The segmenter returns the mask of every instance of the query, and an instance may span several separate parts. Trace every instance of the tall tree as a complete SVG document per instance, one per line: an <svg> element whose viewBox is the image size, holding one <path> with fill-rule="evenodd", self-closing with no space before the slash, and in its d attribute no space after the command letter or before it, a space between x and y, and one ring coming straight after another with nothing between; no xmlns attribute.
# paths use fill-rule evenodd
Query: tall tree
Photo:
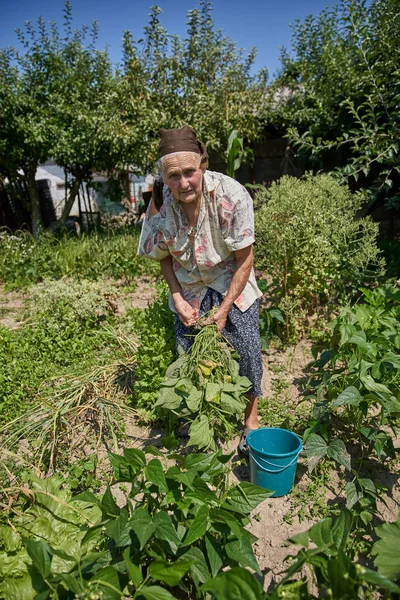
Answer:
<svg viewBox="0 0 400 600"><path fill-rule="evenodd" d="M262 120L268 104L268 98L266 93L267 71L262 69L256 76L252 73L257 50L253 48L246 56L242 50L238 50L232 40L213 24L211 3L206 0L201 0L198 8L188 11L187 34L184 38L169 33L161 24L161 8L152 6L149 21L144 30L144 40L142 44L130 42L130 53L136 59L126 64L126 75L136 72L139 64L145 83L146 100L152 106L150 130L156 131L161 127L177 127L187 124L192 125L210 148L223 156L232 130L236 129L248 140L254 140L260 135ZM155 155L156 139L148 146L149 158Z"/></svg>
<svg viewBox="0 0 400 600"><path fill-rule="evenodd" d="M283 51L281 75L275 85L279 89L286 88L286 99L276 104L274 117L288 126L291 141L298 146L304 158L315 167L327 169L336 168L338 175L361 192L370 205L380 195L385 195L389 205L400 204L399 191L400 176L399 157L400 120L398 99L400 95L400 12L398 0L343 0L339 6L322 11L316 18L309 17L302 23L295 23L293 39L294 57Z"/></svg>

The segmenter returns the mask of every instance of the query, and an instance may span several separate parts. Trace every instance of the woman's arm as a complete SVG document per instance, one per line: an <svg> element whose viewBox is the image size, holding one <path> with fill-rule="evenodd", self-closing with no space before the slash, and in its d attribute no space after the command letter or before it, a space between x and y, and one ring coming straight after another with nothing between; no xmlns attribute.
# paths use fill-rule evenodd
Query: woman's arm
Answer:
<svg viewBox="0 0 400 600"><path fill-rule="evenodd" d="M161 270L164 278L168 284L175 307L179 318L185 326L189 327L195 325L198 315L198 311L193 308L185 299L180 285L173 269L172 258L170 255L160 261Z"/></svg>
<svg viewBox="0 0 400 600"><path fill-rule="evenodd" d="M225 326L228 314L230 309L245 287L249 279L253 265L253 246L252 245L234 252L236 263L236 269L227 292L221 305L215 314L211 318L207 320L207 323L216 323L218 330L221 331Z"/></svg>

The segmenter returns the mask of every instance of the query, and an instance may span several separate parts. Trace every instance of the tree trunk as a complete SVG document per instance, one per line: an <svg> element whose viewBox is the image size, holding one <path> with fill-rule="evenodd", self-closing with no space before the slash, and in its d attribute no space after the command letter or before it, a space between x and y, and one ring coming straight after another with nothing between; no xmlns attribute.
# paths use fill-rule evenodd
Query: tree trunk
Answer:
<svg viewBox="0 0 400 600"><path fill-rule="evenodd" d="M54 232L58 230L65 222L66 218L68 217L73 205L78 193L80 186L82 182L78 179L74 179L73 183L69 193L68 198L63 209L60 219L51 224L47 231Z"/></svg>
<svg viewBox="0 0 400 600"><path fill-rule="evenodd" d="M37 239L39 230L42 224L41 216L40 199L39 193L36 182L35 177L37 166L36 164L32 165L29 165L26 171L26 179L28 187L31 204L31 214L32 234L35 239Z"/></svg>

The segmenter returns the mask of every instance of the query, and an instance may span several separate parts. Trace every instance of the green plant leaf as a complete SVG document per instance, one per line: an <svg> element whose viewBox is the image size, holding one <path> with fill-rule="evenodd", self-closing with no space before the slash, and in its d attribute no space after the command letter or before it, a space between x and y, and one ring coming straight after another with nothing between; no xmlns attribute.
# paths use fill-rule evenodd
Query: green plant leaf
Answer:
<svg viewBox="0 0 400 600"><path fill-rule="evenodd" d="M227 554L230 558L244 567L249 567L261 575L261 572L256 559L250 542L248 542L244 537L240 540L236 540L229 542L225 545L225 550Z"/></svg>
<svg viewBox="0 0 400 600"><path fill-rule="evenodd" d="M212 444L213 440L213 433L211 427L210 429L209 421L206 415L201 415L191 424L189 432L190 438L189 443L200 448L208 448Z"/></svg>
<svg viewBox="0 0 400 600"><path fill-rule="evenodd" d="M210 577L210 572L204 555L201 549L196 547L192 547L183 554L180 558L183 560L191 561L190 571L197 582L195 583L205 583Z"/></svg>
<svg viewBox="0 0 400 600"><path fill-rule="evenodd" d="M154 579L161 581L172 587L176 586L179 582L189 570L193 561L183 560L180 559L170 563L166 561L157 561L150 563L148 571L149 575Z"/></svg>
<svg viewBox="0 0 400 600"><path fill-rule="evenodd" d="M168 492L168 488L163 469L162 465L159 459L152 459L147 465L144 472L146 479L152 483L157 486L160 492Z"/></svg>
<svg viewBox="0 0 400 600"><path fill-rule="evenodd" d="M339 515L333 520L332 529L332 537L336 547L339 549L345 550L346 544L349 534L351 530L352 522L352 513L348 510L342 510Z"/></svg>
<svg viewBox="0 0 400 600"><path fill-rule="evenodd" d="M206 383L205 394L205 400L208 402L214 402L219 403L220 399L219 397L220 395L221 388L220 384L211 382Z"/></svg>
<svg viewBox="0 0 400 600"><path fill-rule="evenodd" d="M311 473L315 467L322 458L327 454L328 446L325 441L322 437L316 434L311 434L308 438L305 447L306 452L308 461L308 469Z"/></svg>
<svg viewBox="0 0 400 600"><path fill-rule="evenodd" d="M211 574L213 578L215 577L222 567L224 561L224 557L222 549L220 544L216 540L213 536L207 533L205 537L205 542L208 561L210 566Z"/></svg>
<svg viewBox="0 0 400 600"><path fill-rule="evenodd" d="M268 490L247 482L242 482L238 485L229 489L226 500L223 504L222 507L247 515L262 502L273 494L273 491Z"/></svg>
<svg viewBox="0 0 400 600"><path fill-rule="evenodd" d="M51 555L48 550L48 545L41 541L37 541L30 538L23 538L23 542L31 559L34 566L41 576L45 579L49 576L51 568Z"/></svg>
<svg viewBox="0 0 400 600"><path fill-rule="evenodd" d="M156 529L156 525L153 521L146 508L142 507L135 510L132 517L129 521L129 523L139 540L140 544L140 549L143 549L149 539Z"/></svg>
<svg viewBox="0 0 400 600"><path fill-rule="evenodd" d="M118 517L110 521L106 526L106 533L115 541L116 547L126 546L131 544L131 539L130 534L131 528L128 524L128 515L126 510L123 510Z"/></svg>
<svg viewBox="0 0 400 600"><path fill-rule="evenodd" d="M130 557L130 548L126 548L123 553L123 557L126 564L129 576L131 580L136 588L142 583L143 579L142 568L139 566L133 563Z"/></svg>
<svg viewBox="0 0 400 600"><path fill-rule="evenodd" d="M172 546L173 551L176 552L176 550L179 546L181 541L174 526L171 516L167 512L161 511L154 516L153 522L155 526L155 530L154 535L157 539L163 540L169 542Z"/></svg>
<svg viewBox="0 0 400 600"><path fill-rule="evenodd" d="M183 541L182 546L186 546L194 542L205 534L207 529L209 512L208 506L202 505L199 509L194 519L190 524L186 535Z"/></svg>
<svg viewBox="0 0 400 600"><path fill-rule="evenodd" d="M218 600L264 600L264 593L261 585L246 569L239 567L235 567L230 570L222 573L202 586L201 590L209 592Z"/></svg>
<svg viewBox="0 0 400 600"><path fill-rule="evenodd" d="M380 588L396 594L400 594L400 586L394 583L388 578L382 574L364 567L361 567L361 579L366 582Z"/></svg>
<svg viewBox="0 0 400 600"><path fill-rule="evenodd" d="M397 579L400 575L400 554L399 550L400 530L400 513L397 520L398 521L391 523L386 523L380 526L376 527L375 532L381 539L376 542L373 547L372 553L377 555L376 556L374 563L382 575L390 579Z"/></svg>
<svg viewBox="0 0 400 600"><path fill-rule="evenodd" d="M188 408L192 413L196 413L199 409L203 393L201 392L203 391L197 390L194 386L193 388L185 400L186 404Z"/></svg>
<svg viewBox="0 0 400 600"><path fill-rule="evenodd" d="M349 386L330 404L334 407L346 405L358 406L362 400L362 397L358 389L353 386Z"/></svg>
<svg viewBox="0 0 400 600"><path fill-rule="evenodd" d="M346 506L349 510L353 508L354 505L358 502L361 497L362 499L362 493L360 493L357 489L356 484L353 482L349 482L346 486Z"/></svg>
<svg viewBox="0 0 400 600"><path fill-rule="evenodd" d="M176 600L176 597L172 595L169 591L161 587L156 585L150 586L143 586L140 591L136 596L138 600Z"/></svg>
<svg viewBox="0 0 400 600"><path fill-rule="evenodd" d="M120 600L122 594L122 590L125 586L128 580L126 576L121 575L113 566L106 566L106 567L97 572L90 580L92 582L97 582L101 586L104 600ZM102 585L103 581L105 585Z"/></svg>
<svg viewBox="0 0 400 600"><path fill-rule="evenodd" d="M345 447L343 440L337 439L329 443L327 450L327 456L342 465L348 470L351 471L351 458Z"/></svg>
<svg viewBox="0 0 400 600"><path fill-rule="evenodd" d="M154 406L157 407L162 407L163 409L176 410L180 406L182 401L182 397L175 393L174 388L166 387L162 387L159 392L159 396Z"/></svg>
<svg viewBox="0 0 400 600"><path fill-rule="evenodd" d="M107 486L106 490L102 498L101 502L101 506L103 513L103 518L110 516L118 516L120 512L120 509L116 503L112 494L109 486Z"/></svg>

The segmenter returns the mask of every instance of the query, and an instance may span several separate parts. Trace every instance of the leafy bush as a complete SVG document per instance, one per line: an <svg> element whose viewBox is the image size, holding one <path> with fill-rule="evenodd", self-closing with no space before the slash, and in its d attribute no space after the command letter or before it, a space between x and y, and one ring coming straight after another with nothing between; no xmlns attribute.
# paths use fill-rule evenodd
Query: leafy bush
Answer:
<svg viewBox="0 0 400 600"><path fill-rule="evenodd" d="M11 287L22 287L47 279L59 279L66 275L91 279L100 279L106 277L122 278L130 282L140 274L158 275L159 269L157 262L144 259L136 255L139 233L138 231L127 228L114 231L97 231L83 235L78 238L66 235L61 237L43 234L37 243L27 231L11 235L5 230L0 231L0 278Z"/></svg>
<svg viewBox="0 0 400 600"><path fill-rule="evenodd" d="M288 327L300 326L300 322L309 314L320 309L325 302L336 302L358 287L370 275L373 267L375 277L382 273L384 260L380 258L376 240L379 227L368 218L356 220L357 207L355 199L348 189L327 175L308 176L301 180L284 175L279 182L274 182L269 190L257 194L256 203L259 207L256 213L256 266L272 277L274 293L281 299L280 306L286 314Z"/></svg>

